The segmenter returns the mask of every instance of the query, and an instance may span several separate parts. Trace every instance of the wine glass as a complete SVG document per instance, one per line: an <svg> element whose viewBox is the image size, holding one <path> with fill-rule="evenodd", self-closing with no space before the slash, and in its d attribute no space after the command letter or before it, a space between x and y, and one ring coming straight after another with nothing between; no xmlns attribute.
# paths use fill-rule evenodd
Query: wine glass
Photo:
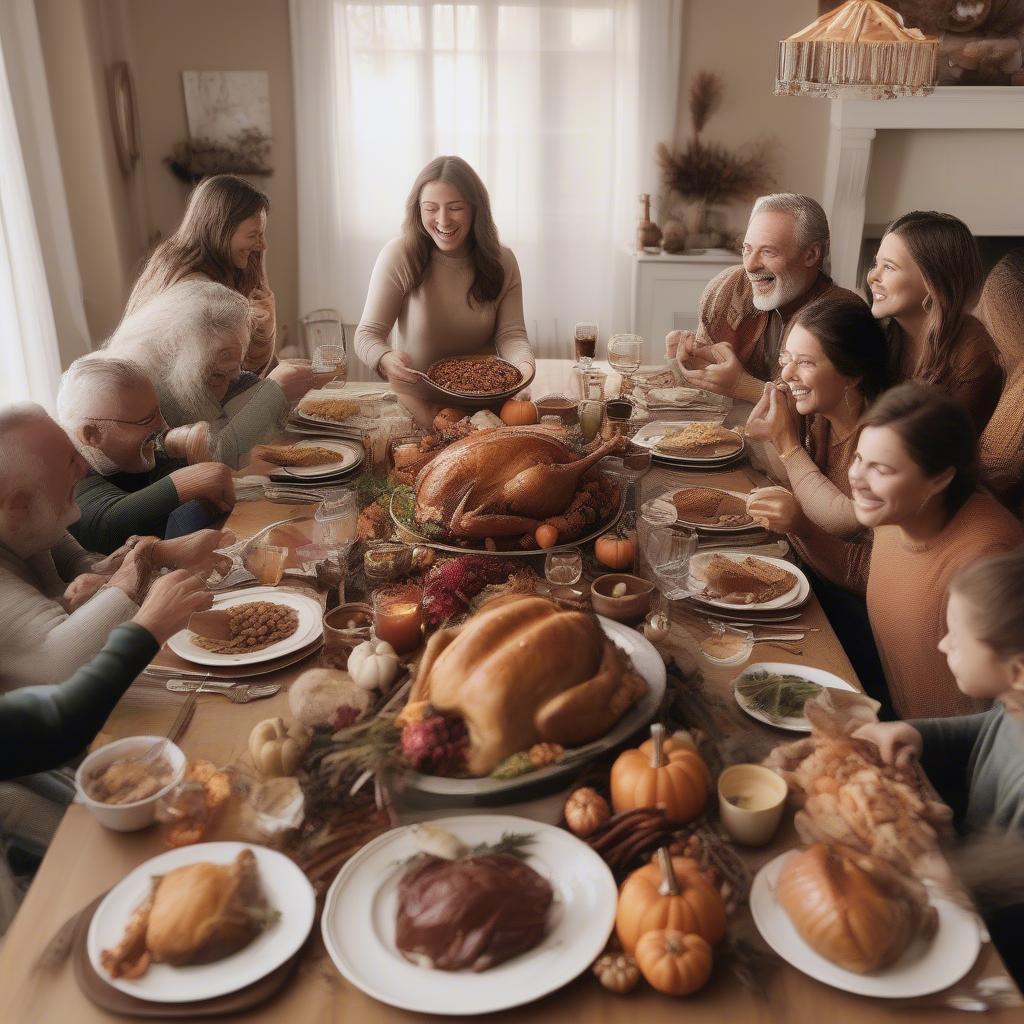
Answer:
<svg viewBox="0 0 1024 1024"><path fill-rule="evenodd" d="M689 582L691 557L697 551L697 532L684 530L677 527L652 527L646 533L644 548L648 563L661 591L667 600L678 600L690 596Z"/></svg>
<svg viewBox="0 0 1024 1024"><path fill-rule="evenodd" d="M608 356L609 364L629 382L629 389L620 389L620 393L632 393L632 376L640 367L644 343L644 339L637 334L614 334L608 342Z"/></svg>
<svg viewBox="0 0 1024 1024"><path fill-rule="evenodd" d="M581 552L576 547L568 550L552 551L546 554L544 568L545 578L551 587L568 587L573 585L581 579L583 570L583 560Z"/></svg>
<svg viewBox="0 0 1024 1024"><path fill-rule="evenodd" d="M575 354L577 364L585 372L589 370L595 357L599 336L599 325L595 322L580 322L575 324L574 331Z"/></svg>

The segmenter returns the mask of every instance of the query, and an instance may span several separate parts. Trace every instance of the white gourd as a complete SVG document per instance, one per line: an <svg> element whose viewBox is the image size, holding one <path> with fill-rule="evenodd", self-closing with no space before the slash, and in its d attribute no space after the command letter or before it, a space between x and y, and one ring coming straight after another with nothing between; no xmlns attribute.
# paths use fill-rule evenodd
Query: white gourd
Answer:
<svg viewBox="0 0 1024 1024"><path fill-rule="evenodd" d="M266 778L272 778L293 775L310 740L310 732L299 721L277 717L262 721L253 728L249 738L249 752L259 773Z"/></svg>
<svg viewBox="0 0 1024 1024"><path fill-rule="evenodd" d="M348 657L347 671L358 686L365 690L379 690L386 693L400 671L399 659L392 645L384 641L368 640L356 646Z"/></svg>

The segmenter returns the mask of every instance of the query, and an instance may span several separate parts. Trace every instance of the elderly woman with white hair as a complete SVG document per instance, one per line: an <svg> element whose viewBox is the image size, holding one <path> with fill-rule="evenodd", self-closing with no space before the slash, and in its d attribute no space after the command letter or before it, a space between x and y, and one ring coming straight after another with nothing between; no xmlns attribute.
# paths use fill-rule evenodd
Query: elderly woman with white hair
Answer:
<svg viewBox="0 0 1024 1024"><path fill-rule="evenodd" d="M823 209L814 199L800 194L780 193L758 197L753 207L742 246L742 265L724 270L705 286L699 305L698 331L671 331L666 337L666 356L677 359L682 376L693 386L750 402L758 402L766 381L775 378L783 340L796 312L817 298L862 302L859 296L834 284L824 269L829 247L829 226Z"/></svg>
<svg viewBox="0 0 1024 1024"><path fill-rule="evenodd" d="M110 554L134 535L177 536L210 524L216 516L229 512L235 501L231 471L222 463L204 462L177 468L156 451L156 440L167 429L154 386L143 368L132 362L100 351L74 361L62 378L58 399L58 419L90 469L74 490L81 517L68 529L85 549Z"/></svg>
<svg viewBox="0 0 1024 1024"><path fill-rule="evenodd" d="M319 379L308 366L284 363L240 393L231 394L239 379L250 332L250 306L244 295L208 280L184 280L166 289L126 317L104 347L111 354L128 359L142 366L156 386L164 419L171 428L205 421L210 423L212 457L233 468L238 468L254 446L281 430L290 403L298 401Z"/></svg>

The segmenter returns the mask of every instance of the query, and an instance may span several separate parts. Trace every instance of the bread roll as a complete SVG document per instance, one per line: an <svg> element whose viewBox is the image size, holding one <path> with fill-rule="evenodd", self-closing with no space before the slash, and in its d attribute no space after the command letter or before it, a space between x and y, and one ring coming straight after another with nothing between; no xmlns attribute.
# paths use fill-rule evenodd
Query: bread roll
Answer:
<svg viewBox="0 0 1024 1024"><path fill-rule="evenodd" d="M862 854L847 846L818 843L788 858L776 886L776 896L804 940L819 954L846 969L862 975L894 964L918 935L930 940L937 927L937 912L929 904L926 890L916 880L900 876L889 864L869 854Z"/></svg>

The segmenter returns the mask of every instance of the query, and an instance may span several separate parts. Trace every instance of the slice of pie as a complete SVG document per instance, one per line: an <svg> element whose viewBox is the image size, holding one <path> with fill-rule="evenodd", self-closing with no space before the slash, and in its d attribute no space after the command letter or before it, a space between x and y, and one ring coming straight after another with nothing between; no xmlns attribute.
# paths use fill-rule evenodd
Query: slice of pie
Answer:
<svg viewBox="0 0 1024 1024"><path fill-rule="evenodd" d="M340 423L359 413L359 403L351 400L338 398L306 398L299 404L298 410L301 414Z"/></svg>
<svg viewBox="0 0 1024 1024"><path fill-rule="evenodd" d="M314 467L341 461L342 457L337 451L324 447L313 445L297 445L259 445L254 448L254 455L267 462L284 467Z"/></svg>
<svg viewBox="0 0 1024 1024"><path fill-rule="evenodd" d="M666 434L655 446L656 451L675 456L706 456L719 452L725 454L738 448L741 442L738 436L732 431L718 424L700 422L688 424L684 429Z"/></svg>
<svg viewBox="0 0 1024 1024"><path fill-rule="evenodd" d="M727 603L744 604L760 604L780 597L789 592L797 583L797 576L774 564L749 555L738 562L719 554L713 554L704 568L704 595Z"/></svg>
<svg viewBox="0 0 1024 1024"><path fill-rule="evenodd" d="M747 514L744 502L735 496L713 488L701 487L691 487L673 493L671 500L676 509L678 520L684 523L713 526L746 526L753 524L753 519Z"/></svg>

